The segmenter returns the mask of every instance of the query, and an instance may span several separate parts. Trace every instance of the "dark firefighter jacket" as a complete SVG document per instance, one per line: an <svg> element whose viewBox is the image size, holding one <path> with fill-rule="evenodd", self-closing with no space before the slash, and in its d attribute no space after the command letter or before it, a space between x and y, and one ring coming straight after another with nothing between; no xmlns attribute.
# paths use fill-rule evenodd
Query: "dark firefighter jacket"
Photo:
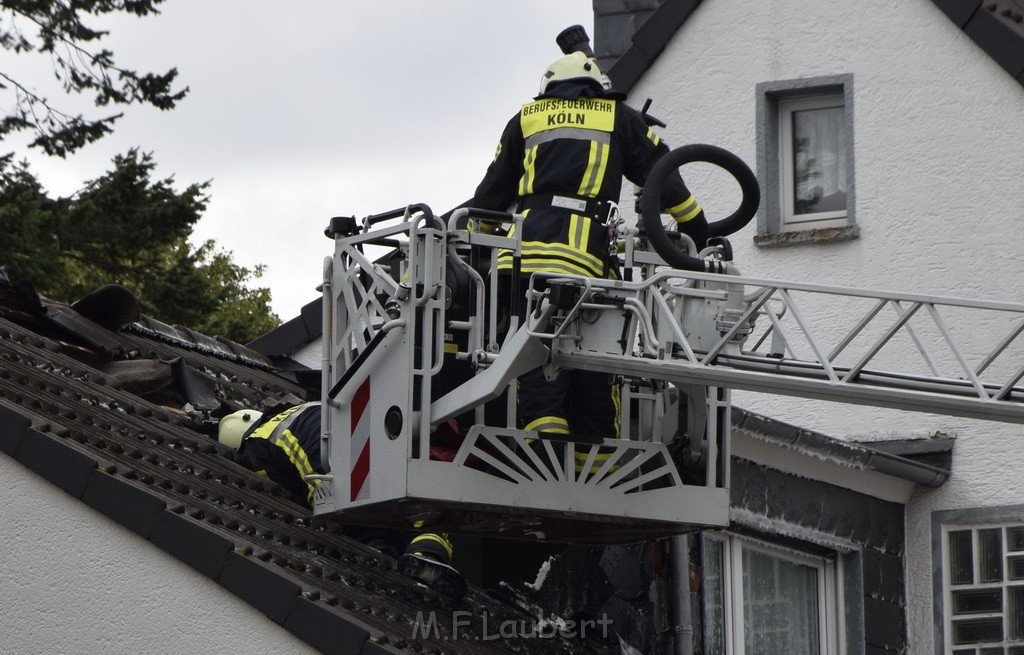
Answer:
<svg viewBox="0 0 1024 655"><path fill-rule="evenodd" d="M287 490L305 499L310 507L320 481L307 481L304 476L324 473L321 463L321 421L322 407L318 401L295 406L281 405L266 411L243 437L240 453L245 465L258 473L264 474ZM444 533L409 533L400 537L409 544L405 550L409 553L426 554L443 563L451 564L453 546ZM397 542L390 546L400 553L402 548ZM382 539L392 539L386 530Z"/></svg>
<svg viewBox="0 0 1024 655"><path fill-rule="evenodd" d="M315 402L284 408L275 408L265 413L244 436L240 452L243 461L249 468L267 476L289 491L305 499L310 506L317 486L320 482L306 480L304 476L323 473L320 454L321 432L321 404Z"/></svg>
<svg viewBox="0 0 1024 655"><path fill-rule="evenodd" d="M543 272L608 277L609 237L603 210L593 211L597 201L618 202L623 177L642 187L654 163L670 149L646 124L638 111L621 102L621 94L605 91L599 84L568 81L552 85L549 90L522 108L506 125L493 160L475 193L472 207L506 212L514 203L525 218L522 229L522 273ZM676 220L679 230L688 234L701 248L708 237L706 217L677 172L665 182L661 205ZM502 251L498 258L498 269L511 269L511 251Z"/></svg>

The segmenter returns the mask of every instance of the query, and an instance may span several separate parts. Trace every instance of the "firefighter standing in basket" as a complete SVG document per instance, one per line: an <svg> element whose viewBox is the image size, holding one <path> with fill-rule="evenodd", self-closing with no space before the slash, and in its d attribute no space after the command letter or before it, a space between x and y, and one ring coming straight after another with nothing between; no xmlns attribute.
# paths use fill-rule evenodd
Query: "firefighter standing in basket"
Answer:
<svg viewBox="0 0 1024 655"><path fill-rule="evenodd" d="M523 107L506 125L493 159L471 202L471 207L499 211L513 209L523 215L521 272L525 277L533 273L568 274L602 278L617 278L617 260L609 251L611 239L606 221L619 196L623 178L642 186L655 163L670 149L649 127L640 112L623 103L624 94L605 88L597 63L583 52L573 52L551 63L540 82L540 95ZM583 371L562 371L555 380L548 381L539 367L519 377L519 423L523 429L556 434L617 439L620 413L618 387L608 374ZM700 251L708 239L708 224L702 210L676 171L665 183L661 199L663 210L675 219L678 231L691 237ZM500 250L497 260L499 272L511 272L513 252Z"/></svg>

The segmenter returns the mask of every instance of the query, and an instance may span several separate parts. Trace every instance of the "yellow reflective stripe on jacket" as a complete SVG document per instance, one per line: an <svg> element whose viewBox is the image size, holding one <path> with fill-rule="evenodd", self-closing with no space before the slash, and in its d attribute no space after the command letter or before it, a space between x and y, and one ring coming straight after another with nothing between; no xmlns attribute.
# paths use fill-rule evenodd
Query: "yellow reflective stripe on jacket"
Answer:
<svg viewBox="0 0 1024 655"><path fill-rule="evenodd" d="M522 273L545 272L574 274L592 277L602 277L604 273L604 263L596 257L587 253L578 251L566 245L543 242L523 242L521 268ZM498 257L498 270L507 270L512 268L513 254L512 250L501 250Z"/></svg>
<svg viewBox="0 0 1024 655"><path fill-rule="evenodd" d="M701 212L701 208L694 197L691 195L686 200L679 204L665 210L674 218L677 223L684 223L693 219Z"/></svg>
<svg viewBox="0 0 1024 655"><path fill-rule="evenodd" d="M316 486L320 484L319 480L310 481L306 480L306 476L317 474L309 461L308 456L296 437L292 434L288 428L298 417L300 411L310 407L310 403L289 408L270 419L248 435L246 439L258 438L267 440L281 448L284 452L293 466L295 466L308 488L308 500L312 499Z"/></svg>
<svg viewBox="0 0 1024 655"><path fill-rule="evenodd" d="M582 178L578 191L578 195L588 197L596 197L600 191L607 166L609 145L591 140L587 166Z"/></svg>
<svg viewBox="0 0 1024 655"><path fill-rule="evenodd" d="M648 129L646 136L656 147L660 142L660 137L656 134L650 129Z"/></svg>
<svg viewBox="0 0 1024 655"><path fill-rule="evenodd" d="M590 219L573 213L570 218L569 233L569 243L570 247L582 253L587 253L589 240L590 229Z"/></svg>
<svg viewBox="0 0 1024 655"><path fill-rule="evenodd" d="M319 480L310 481L305 478L316 473L308 459L307 455L295 436L289 430L285 430L275 443L284 451L292 464L299 472L308 488L307 496L307 500L311 501L315 492L316 486L320 484Z"/></svg>
<svg viewBox="0 0 1024 655"><path fill-rule="evenodd" d="M287 419L297 412L305 407L305 405L297 405L282 412L271 418L257 428L245 438L256 438L271 439L274 435L275 430Z"/></svg>
<svg viewBox="0 0 1024 655"><path fill-rule="evenodd" d="M522 257L522 273L544 272L576 274L598 277L604 276L604 260L586 251L589 244L590 219L573 213L570 217L570 244L542 241L526 241L521 243ZM498 253L498 270L511 270L514 253L511 249L500 249ZM514 225L507 234L510 238L515 236L516 229ZM582 234L573 241L573 234L578 231ZM530 209L521 213L525 218L529 216ZM544 261L530 261L537 259Z"/></svg>
<svg viewBox="0 0 1024 655"><path fill-rule="evenodd" d="M541 273L575 275L580 275L590 277L600 277L600 274L580 267L570 265L563 262L550 260L542 261L531 260L522 263L520 269L523 274ZM503 262L499 261L498 270L511 270L511 264L509 260Z"/></svg>
<svg viewBox="0 0 1024 655"><path fill-rule="evenodd" d="M614 131L615 115L615 102L607 99L593 98L564 99L558 98L545 98L524 105L519 115L524 138L528 138L535 134L548 130L568 128L588 129L609 132Z"/></svg>
<svg viewBox="0 0 1024 655"><path fill-rule="evenodd" d="M524 172L519 184L518 194L520 197L529 195L533 193L533 187L536 174L535 168L537 151L537 145L525 151L523 164Z"/></svg>

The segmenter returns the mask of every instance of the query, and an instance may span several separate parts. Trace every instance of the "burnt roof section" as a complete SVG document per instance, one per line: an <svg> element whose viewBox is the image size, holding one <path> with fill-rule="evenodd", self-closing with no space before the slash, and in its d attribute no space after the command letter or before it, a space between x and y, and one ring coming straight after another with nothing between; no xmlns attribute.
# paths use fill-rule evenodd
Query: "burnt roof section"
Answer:
<svg viewBox="0 0 1024 655"><path fill-rule="evenodd" d="M310 399L310 391L277 372L266 357L228 340L211 338L131 312L129 296L123 289L108 289L81 305L89 317L71 307L39 297L28 285L12 285L0 277L0 451L225 587L310 645L327 653L549 653L602 652L603 643L486 634L480 621L454 623L458 616L487 617L492 630L503 621L529 621L536 618L473 589L454 605L395 571L395 561L344 535L339 524L313 517L308 509L290 500L278 486L235 462L235 452L217 442L204 418L241 407ZM436 609L437 631L412 637L417 614Z"/></svg>
<svg viewBox="0 0 1024 655"><path fill-rule="evenodd" d="M595 53L602 68L608 74L616 89L628 93L658 57L671 38L690 16L702 0L594 0ZM1024 0L932 0L963 32L1024 87Z"/></svg>

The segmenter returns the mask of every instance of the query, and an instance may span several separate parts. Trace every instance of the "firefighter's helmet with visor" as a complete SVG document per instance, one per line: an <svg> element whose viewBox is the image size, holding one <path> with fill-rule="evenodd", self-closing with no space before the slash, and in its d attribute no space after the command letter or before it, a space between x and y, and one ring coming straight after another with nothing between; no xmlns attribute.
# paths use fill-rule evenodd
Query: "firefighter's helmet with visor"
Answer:
<svg viewBox="0 0 1024 655"><path fill-rule="evenodd" d="M554 83L569 80L575 80L592 79L601 84L603 79L602 73L594 61L581 52L573 52L558 59L551 63L541 79L540 86L540 93L545 93L548 87Z"/></svg>
<svg viewBox="0 0 1024 655"><path fill-rule="evenodd" d="M260 411L248 410L240 410L225 416L220 420L218 428L218 441L223 444L237 450L240 446L243 438L247 430L260 416Z"/></svg>

